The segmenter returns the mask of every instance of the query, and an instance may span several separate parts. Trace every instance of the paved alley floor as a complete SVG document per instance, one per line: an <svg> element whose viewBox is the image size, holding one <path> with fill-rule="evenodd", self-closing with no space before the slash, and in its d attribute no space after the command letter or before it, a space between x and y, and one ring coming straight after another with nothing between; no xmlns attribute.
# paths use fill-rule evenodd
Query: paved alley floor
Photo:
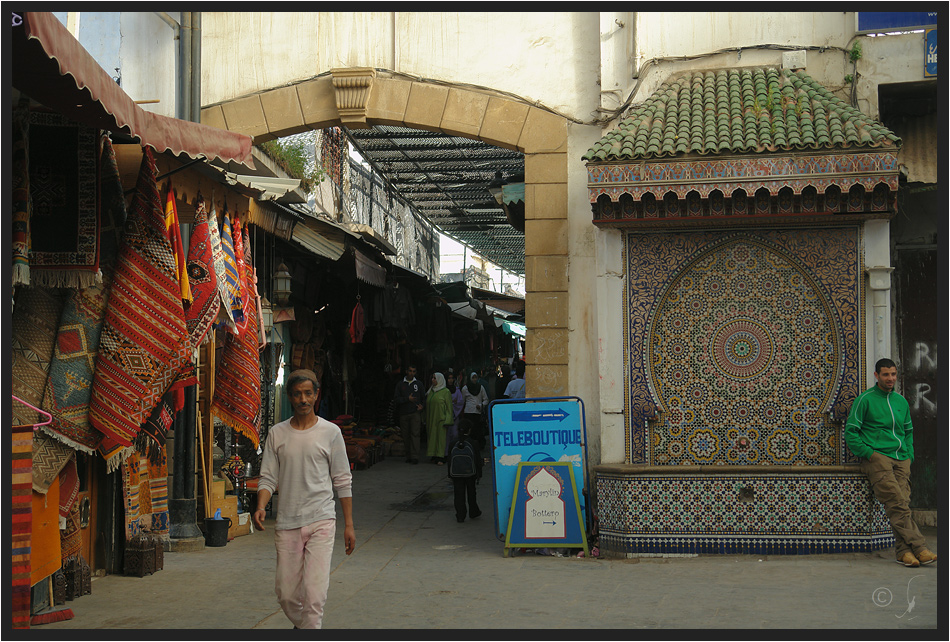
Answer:
<svg viewBox="0 0 950 642"><path fill-rule="evenodd" d="M495 537L491 477L487 474L478 488L482 517L460 523L455 520L451 488L443 467L391 458L354 473L354 510L358 546L351 556L342 555L342 528L338 529L322 637L352 637L352 632L333 635L333 629L418 629L420 638L446 637L435 629L575 629L590 637L589 629L914 629L896 635L909 639L946 638L945 561L912 570L893 562L893 551L802 556L743 555L618 559L586 559L524 553L503 557L504 544ZM143 578L114 575L93 579L92 593L66 603L75 616L72 620L33 627L36 632L83 629L245 629L248 634L230 633L226 637L260 637L249 630L293 628L278 606L274 592L273 520L267 521L265 531L236 538L225 546L186 553L165 553L163 570ZM932 550L940 552L936 529L924 530ZM149 631L138 631L135 639L153 639Z"/></svg>

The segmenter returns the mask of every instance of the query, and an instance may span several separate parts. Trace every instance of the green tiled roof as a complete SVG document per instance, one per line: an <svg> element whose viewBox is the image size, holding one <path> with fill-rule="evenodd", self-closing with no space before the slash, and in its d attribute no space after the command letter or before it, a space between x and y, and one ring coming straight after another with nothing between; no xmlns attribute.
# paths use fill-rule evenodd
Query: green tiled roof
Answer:
<svg viewBox="0 0 950 642"><path fill-rule="evenodd" d="M589 161L616 161L691 154L744 153L841 148L898 147L901 141L893 132L843 101L804 72L765 67L691 71L673 77L660 86L649 99L634 108L630 116L594 145L582 158Z"/></svg>

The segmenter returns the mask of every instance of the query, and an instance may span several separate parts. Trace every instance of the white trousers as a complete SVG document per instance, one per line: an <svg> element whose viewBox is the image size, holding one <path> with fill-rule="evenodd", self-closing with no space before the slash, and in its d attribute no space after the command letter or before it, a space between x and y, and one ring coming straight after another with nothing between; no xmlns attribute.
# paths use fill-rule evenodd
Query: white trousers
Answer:
<svg viewBox="0 0 950 642"><path fill-rule="evenodd" d="M277 555L276 586L277 599L286 615L298 629L321 628L325 602L327 596L332 553L335 536L336 519L318 521L298 529L275 530L274 537Z"/></svg>

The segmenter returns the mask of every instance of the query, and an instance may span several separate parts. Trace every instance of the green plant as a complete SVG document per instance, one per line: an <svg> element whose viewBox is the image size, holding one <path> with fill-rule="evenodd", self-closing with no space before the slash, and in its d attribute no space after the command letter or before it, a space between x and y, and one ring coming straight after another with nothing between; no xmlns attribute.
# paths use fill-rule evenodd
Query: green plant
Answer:
<svg viewBox="0 0 950 642"><path fill-rule="evenodd" d="M264 142L260 146L265 154L273 160L286 172L291 176L301 180L301 188L309 194L323 179L325 174L308 153L306 142L302 138L293 137Z"/></svg>
<svg viewBox="0 0 950 642"><path fill-rule="evenodd" d="M860 42L856 42L852 48L849 53L849 60L853 63L855 63L862 58L862 48Z"/></svg>

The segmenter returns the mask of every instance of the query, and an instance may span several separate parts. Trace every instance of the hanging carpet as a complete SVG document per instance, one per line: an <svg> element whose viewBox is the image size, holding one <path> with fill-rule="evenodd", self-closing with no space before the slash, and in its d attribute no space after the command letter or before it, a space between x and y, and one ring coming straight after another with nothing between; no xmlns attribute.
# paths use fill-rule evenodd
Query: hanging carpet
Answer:
<svg viewBox="0 0 950 642"><path fill-rule="evenodd" d="M121 471L125 512L125 536L127 541L145 530L159 536L167 537L169 532L167 482L167 465L165 449L155 463L138 453L132 453L120 466Z"/></svg>
<svg viewBox="0 0 950 642"><path fill-rule="evenodd" d="M230 307L231 301L228 287L226 261L217 219L216 211L212 210L209 217L208 230L218 291L219 307L218 317L232 332L236 332L236 328Z"/></svg>
<svg viewBox="0 0 950 642"><path fill-rule="evenodd" d="M152 461L158 461L165 448L168 431L174 422L175 412L175 398L178 391L166 392L152 411L149 417L141 427L139 434L135 438L133 444L137 452Z"/></svg>
<svg viewBox="0 0 950 642"><path fill-rule="evenodd" d="M12 552L11 564L12 582L11 600L13 628L29 628L31 600L31 565L30 561L31 549L32 514L32 450L33 428L32 424L25 425L13 425L12 456L12 493L11 498L12 519L10 525Z"/></svg>
<svg viewBox="0 0 950 642"><path fill-rule="evenodd" d="M225 259L225 281L228 294L229 308L236 327L231 330L236 333L240 330L238 326L243 322L243 304L241 298L241 281L236 261L230 216L225 208L224 218L221 230L221 244Z"/></svg>
<svg viewBox="0 0 950 642"><path fill-rule="evenodd" d="M30 284L29 273L29 158L28 150L29 120L28 99L19 106L13 110L13 133L12 137L13 159L12 167L13 207L12 219L13 231L13 285Z"/></svg>
<svg viewBox="0 0 950 642"><path fill-rule="evenodd" d="M58 291L41 287L19 286L15 294L15 303L11 322L12 340L12 394L35 407L43 407L43 395L47 381L50 362L53 352L58 321L60 317L64 299ZM13 404L13 425L34 424L37 416L35 412L20 404Z"/></svg>
<svg viewBox="0 0 950 642"><path fill-rule="evenodd" d="M151 148L145 147L137 185L125 230L125 234L117 263L97 357L89 414L89 422L104 435L99 447L110 473L130 453L132 441L161 397L187 368L193 374L192 349L186 326L174 256L167 236L156 181L156 167Z"/></svg>
<svg viewBox="0 0 950 642"><path fill-rule="evenodd" d="M79 503L74 502L66 518L65 528L60 531L61 553L61 560L63 564L80 553L82 546L82 535L80 526Z"/></svg>
<svg viewBox="0 0 950 642"><path fill-rule="evenodd" d="M249 316L247 325L244 331L237 335L227 333L221 357L216 366L214 397L211 412L227 426L249 438L255 447L259 445L261 414L260 365L257 336L258 332L258 322L256 311L251 310ZM253 294L255 290L252 271L248 269L244 274L247 291ZM249 245L245 244L248 257L250 254Z"/></svg>
<svg viewBox="0 0 950 642"><path fill-rule="evenodd" d="M29 139L30 249L30 283L35 286L60 287L84 287L97 282L99 267L99 217L97 199L97 160L98 130L75 123L58 114L34 111L30 115Z"/></svg>
<svg viewBox="0 0 950 642"><path fill-rule="evenodd" d="M53 415L53 420L49 425L41 427L41 431L74 449L90 454L95 454L103 435L89 424L88 415L96 359L119 247L126 218L125 201L114 150L108 135L103 134L100 161L100 210L102 225L100 266L102 274L102 283L72 290L67 298L59 322L55 346L49 368L49 373L42 405Z"/></svg>
<svg viewBox="0 0 950 642"><path fill-rule="evenodd" d="M235 261L237 270L242 311L240 315L235 315L238 333L243 333L248 326L249 315L253 313L252 297L249 291L246 275L248 267L244 259L245 251L244 235L239 217L236 213L231 222L234 247Z"/></svg>
<svg viewBox="0 0 950 642"><path fill-rule="evenodd" d="M190 302L192 298L186 266L186 257L184 252L176 203L173 189L169 186L165 209L165 227L175 259L176 267L176 277L179 283L183 302Z"/></svg>
<svg viewBox="0 0 950 642"><path fill-rule="evenodd" d="M32 454L33 458L33 490L45 495L53 481L58 478L66 463L74 456L75 451L59 441L38 431L33 438Z"/></svg>
<svg viewBox="0 0 950 642"><path fill-rule="evenodd" d="M193 299L185 311L186 322L192 345L197 346L203 343L212 324L218 316L220 301L210 228L203 200L199 197L194 225L191 237L187 265L187 274Z"/></svg>

